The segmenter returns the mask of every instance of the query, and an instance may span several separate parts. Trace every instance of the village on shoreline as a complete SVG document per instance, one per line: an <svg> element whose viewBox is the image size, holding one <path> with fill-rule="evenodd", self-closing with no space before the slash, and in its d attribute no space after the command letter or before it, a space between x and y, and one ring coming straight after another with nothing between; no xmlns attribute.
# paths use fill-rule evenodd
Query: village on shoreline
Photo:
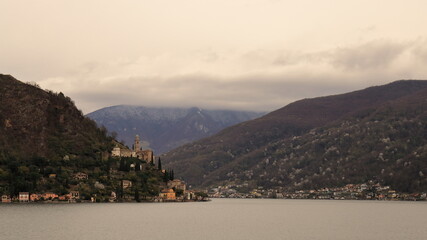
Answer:
<svg viewBox="0 0 427 240"><path fill-rule="evenodd" d="M11 197L8 195L1 195L1 203L31 203L29 202L38 203L94 203L107 202L111 203L130 202L185 202L208 201L210 200L205 192L200 192L188 190L187 191L185 182L175 179L167 183L168 188L163 189L157 197L151 197L139 200L127 195L125 198L118 198L117 193L113 191L107 201L100 201L95 194L89 199L85 199L81 198L79 191L71 191L67 194L61 195L51 192L41 193L43 194L38 193L20 192L18 196ZM125 190L132 186L132 182L127 180L122 180L122 186Z"/></svg>
<svg viewBox="0 0 427 240"><path fill-rule="evenodd" d="M108 171L108 178L115 182L115 188L107 188L105 184L90 178L90 174L83 172L77 172L72 175L72 179L76 184L71 186L68 192L62 191L62 195L55 191L37 192L21 192L13 196L5 194L1 194L1 203L27 203L31 202L48 203L67 203L124 202L183 202L208 201L212 198L264 198L287 199L312 199L335 200L384 200L427 201L427 193L401 193L394 190L389 186L384 186L372 180L361 184L348 184L342 187L289 191L283 188L266 189L256 186L251 189L249 183L237 184L228 184L212 188L208 191L204 190L198 191L189 190L184 181L174 178L173 170L166 170L162 168L160 158L157 161L157 169L154 163L154 155L152 150L142 150L140 146L140 137L136 135L132 151L126 147L116 146L109 155L119 166ZM138 188L137 178L144 171L155 171L162 180L151 194L140 196L140 183ZM103 191L103 195L97 194L95 190L82 192L78 190L90 185L96 190ZM57 174L52 173L47 176L47 180L56 181Z"/></svg>
<svg viewBox="0 0 427 240"><path fill-rule="evenodd" d="M261 187L254 189L249 193L240 193L236 191L236 187L242 187L239 185L228 185L210 189L208 193L205 191L195 191L187 190L185 182L175 179L167 183L168 188L163 189L158 196L138 201L130 197L119 199L114 191L108 200L103 202L117 203L124 202L185 202L208 201L212 198L235 198L258 199L262 198L279 199L301 199L324 200L372 200L395 201L427 201L427 193L414 193L410 194L397 192L388 186L382 186L379 184L370 182L362 184L348 184L343 187L335 188L324 188L317 190L297 190L293 192L280 192L280 190L268 189L266 190ZM2 195L0 203L93 203L100 202L95 195L89 200L80 198L79 191L73 191L64 195L60 195L50 192L39 194L38 193L20 192L19 195L12 198L7 195ZM131 182L123 179L122 185L125 189L131 187Z"/></svg>
<svg viewBox="0 0 427 240"><path fill-rule="evenodd" d="M112 203L117 202L176 202L205 201L209 200L207 193L199 191L188 190L185 182L174 178L174 174L173 170L166 170L162 168L160 158L158 158L156 167L154 161L154 155L152 150L143 150L140 146L140 137L136 135L134 144L132 150L118 143L108 155L111 166L105 176L98 176L94 178L95 173L81 171L73 173L70 177L65 179L69 183L69 189L57 189L59 190L37 192L21 191L15 194L1 194L1 203L27 203L31 202L50 203L69 203L108 202ZM52 185L56 183L60 177L58 173L50 173L39 181ZM70 156L65 156L64 161L70 161Z"/></svg>
<svg viewBox="0 0 427 240"><path fill-rule="evenodd" d="M390 186L382 186L374 181L370 181L362 184L348 184L343 187L329 188L325 188L313 190L296 190L291 192L284 189L265 189L261 187L256 188L247 193L242 193L237 190L243 187L247 187L244 184L242 185L231 184L210 189L207 195L211 198L264 198L287 199L311 199L334 200L379 200L402 201L427 201L427 193L400 193L390 188Z"/></svg>

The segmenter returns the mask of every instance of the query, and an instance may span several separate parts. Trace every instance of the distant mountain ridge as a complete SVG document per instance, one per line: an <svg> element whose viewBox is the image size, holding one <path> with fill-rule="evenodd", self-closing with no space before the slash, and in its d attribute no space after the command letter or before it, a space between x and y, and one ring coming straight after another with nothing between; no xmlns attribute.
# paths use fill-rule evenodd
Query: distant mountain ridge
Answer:
<svg viewBox="0 0 427 240"><path fill-rule="evenodd" d="M295 188L303 188L314 186L313 181L323 186L331 186L352 181L365 181L371 178L377 178L392 184L399 190L413 191L427 188L427 181L408 176L405 172L402 177L397 178L398 172L392 177L378 174L382 169L386 172L388 168L397 171L402 170L383 164L374 165L372 171L360 166L361 162L353 159L346 167L358 170L351 172L352 177L346 175L339 166L340 159L333 159L334 166L324 162L321 151L327 151L329 144L338 141L334 139L329 139L324 135L318 135L318 138L310 138L310 131L317 132L319 128L325 131L338 128L347 122L355 127L358 121L369 121L368 117L373 119L380 118L372 113L382 112L384 120L391 121L395 118L404 121L405 113L423 126L427 125L427 119L424 118L427 107L426 97L427 81L398 81L385 85L333 96L322 97L297 101L255 120L248 121L225 129L216 135L183 146L167 153L162 159L165 166L178 170L179 176L196 186L213 186L233 182L248 182L255 186ZM357 148L358 153L335 146L340 153L354 155L362 159L369 159L375 154L365 148ZM424 167L425 157L424 162L419 159L411 162L418 167L411 172L418 170L419 175L423 175L427 171ZM427 136L426 128L419 128L418 131L411 130L423 144ZM319 168L324 169L330 168L332 176L313 178L315 174L319 175ZM405 159L412 155L410 150L421 146L407 146L400 158ZM395 186L399 179L403 179L407 182L418 186L414 187ZM309 146L314 141L324 142L315 153ZM308 139L303 147L291 141L298 138ZM360 139L352 139L350 134L348 141L357 145ZM374 148L386 147L373 141ZM395 105L398 111L384 110L386 105L391 110ZM418 101L421 103L414 108L413 103ZM400 143L409 139L395 139ZM381 131L369 128L365 131ZM384 132L384 136L390 135L390 132ZM357 138L363 138L359 133ZM383 126L382 131L388 129ZM403 101L408 98L412 101ZM407 106L408 113L404 112ZM343 178L338 180L337 175ZM344 155L339 156L345 159ZM282 154L287 151L287 155Z"/></svg>
<svg viewBox="0 0 427 240"><path fill-rule="evenodd" d="M136 134L140 135L145 146L152 149L157 153L163 153L179 146L214 134L226 127L262 116L264 113L226 110L206 110L194 107L192 108L159 108L139 106L123 105L119 105L101 109L88 114L86 116L97 122L98 125L103 125L111 132L116 132L119 139L124 141L127 145L131 145Z"/></svg>

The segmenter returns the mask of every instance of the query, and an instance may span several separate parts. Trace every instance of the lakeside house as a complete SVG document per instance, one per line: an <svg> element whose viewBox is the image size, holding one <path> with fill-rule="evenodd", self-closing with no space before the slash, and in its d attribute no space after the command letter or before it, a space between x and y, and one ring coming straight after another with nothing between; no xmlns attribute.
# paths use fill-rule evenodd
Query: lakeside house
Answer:
<svg viewBox="0 0 427 240"><path fill-rule="evenodd" d="M29 202L29 192L19 192L19 198L18 196L19 202Z"/></svg>
<svg viewBox="0 0 427 240"><path fill-rule="evenodd" d="M50 192L46 192L48 193L43 193L42 196L43 199L46 200L52 200L59 197L58 196L58 195L54 193Z"/></svg>
<svg viewBox="0 0 427 240"><path fill-rule="evenodd" d="M163 189L159 195L159 198L164 200L167 201L172 201L176 200L176 195L175 191L171 188L167 189Z"/></svg>
<svg viewBox="0 0 427 240"><path fill-rule="evenodd" d="M117 196L115 192L113 190L113 193L112 191L109 199L109 202L115 202L117 200Z"/></svg>
<svg viewBox="0 0 427 240"><path fill-rule="evenodd" d="M75 200L79 200L80 198L80 196L79 191L71 191L69 195L70 195L70 199Z"/></svg>
<svg viewBox="0 0 427 240"><path fill-rule="evenodd" d="M1 198L2 203L11 203L12 201L11 197L8 195L2 195L2 200Z"/></svg>
<svg viewBox="0 0 427 240"><path fill-rule="evenodd" d="M188 190L184 192L183 196L184 200L196 200L196 196L194 191L188 191Z"/></svg>
<svg viewBox="0 0 427 240"><path fill-rule="evenodd" d="M41 197L41 195L39 194L34 193L30 195L30 201L35 202L35 201L39 201Z"/></svg>
<svg viewBox="0 0 427 240"><path fill-rule="evenodd" d="M69 197L68 193L67 195L60 195L58 198L59 201L66 201Z"/></svg>

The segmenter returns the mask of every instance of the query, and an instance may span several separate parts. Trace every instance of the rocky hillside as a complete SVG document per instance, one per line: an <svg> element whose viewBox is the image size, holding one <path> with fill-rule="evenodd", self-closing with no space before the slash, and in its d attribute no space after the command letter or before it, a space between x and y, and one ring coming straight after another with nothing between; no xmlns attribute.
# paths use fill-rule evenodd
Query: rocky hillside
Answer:
<svg viewBox="0 0 427 240"><path fill-rule="evenodd" d="M297 101L263 117L228 128L216 135L179 148L167 153L162 160L167 166L175 169L181 177L196 185L207 186L233 182L246 182L250 184L269 187L304 188L341 185L346 183L363 182L374 178L384 181L399 190L406 191L427 190L427 186L424 178L426 157L422 155L427 135L425 113L427 105L427 81L398 81L387 85L369 88L345 94Z"/></svg>
<svg viewBox="0 0 427 240"><path fill-rule="evenodd" d="M101 109L86 115L97 122L100 126L104 126L111 132L116 132L118 140L123 140L126 145L131 146L134 140L135 135L140 134L145 148L151 148L157 153L163 153L179 146L202 138L210 136L229 126L259 117L263 114L261 113L223 110L207 110L196 108L153 108L137 106L120 105Z"/></svg>
<svg viewBox="0 0 427 240"><path fill-rule="evenodd" d="M60 160L66 155L76 155L99 159L102 153L107 151L112 147L111 138L106 137L106 131L98 128L93 121L83 116L81 112L76 108L72 100L60 93L47 92L33 85L23 83L7 75L0 75L0 159L4 159L8 157L25 158L35 156L46 157L51 159Z"/></svg>
<svg viewBox="0 0 427 240"><path fill-rule="evenodd" d="M110 158L108 154L117 143L112 137L108 136L106 130L98 128L95 122L83 116L81 112L77 109L71 99L62 94L41 90L38 86L23 83L8 75L0 75L0 195L5 194L16 197L19 192L41 193L52 192L59 195L67 194L72 190L80 192L81 199L86 200L96 196L97 201L108 201L110 196L113 191L118 194L118 199L133 199L137 200L158 195L164 176L153 164L138 159L128 158L124 159ZM121 180L133 181L132 187L127 189L121 186ZM136 166L134 171L129 170L130 165ZM85 177L75 177L80 174Z"/></svg>

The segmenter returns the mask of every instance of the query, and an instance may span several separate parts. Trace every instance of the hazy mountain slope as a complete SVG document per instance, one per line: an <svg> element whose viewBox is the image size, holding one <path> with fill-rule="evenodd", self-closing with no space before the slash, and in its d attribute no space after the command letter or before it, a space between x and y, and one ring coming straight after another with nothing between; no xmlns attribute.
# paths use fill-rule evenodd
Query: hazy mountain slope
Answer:
<svg viewBox="0 0 427 240"><path fill-rule="evenodd" d="M136 134L140 135L146 147L150 147L157 153L162 153L179 146L214 134L226 127L261 116L262 113L222 110L205 110L197 108L191 108L187 109L179 108L151 108L139 106L131 106L121 105L100 109L87 115L99 124L104 126L111 132L115 131L118 135L118 139L124 140L128 145L132 144Z"/></svg>
<svg viewBox="0 0 427 240"><path fill-rule="evenodd" d="M224 167L214 171L205 178L205 184L224 182L248 182L254 186L275 187L284 187L288 189L315 189L323 187L341 186L350 183L361 183L370 180L377 180L386 185L390 185L395 189L406 192L427 191L427 90L423 90L411 96L402 98L392 102L357 113L331 125L313 129L304 135L270 143L262 149L252 152Z"/></svg>
<svg viewBox="0 0 427 240"><path fill-rule="evenodd" d="M362 90L340 95L310 99L298 101L258 119L242 123L224 130L214 136L184 146L167 153L163 159L166 166L175 169L179 172L179 176L196 185L205 185L216 184L226 179L232 179L228 176L249 171L262 160L271 155L271 151L266 151L269 145L278 141L287 140L294 136L304 135L311 129L328 125L369 109L375 109L380 106L394 100L411 95L423 89L427 89L427 81L398 81L384 86L373 87ZM264 175L270 175L267 170ZM245 173L251 175L250 171Z"/></svg>

